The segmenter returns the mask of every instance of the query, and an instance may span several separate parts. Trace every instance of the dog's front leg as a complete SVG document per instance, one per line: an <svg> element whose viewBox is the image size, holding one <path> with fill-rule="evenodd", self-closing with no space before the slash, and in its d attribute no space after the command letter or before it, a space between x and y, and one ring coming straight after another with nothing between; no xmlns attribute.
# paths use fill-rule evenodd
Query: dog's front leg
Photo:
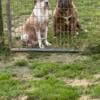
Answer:
<svg viewBox="0 0 100 100"><path fill-rule="evenodd" d="M41 32L39 31L37 32L36 33L37 39L39 47L40 48L44 48L44 45L42 43Z"/></svg>
<svg viewBox="0 0 100 100"><path fill-rule="evenodd" d="M51 42L50 44L47 39L48 29L48 25L45 30L44 37L44 42L46 46L51 46Z"/></svg>

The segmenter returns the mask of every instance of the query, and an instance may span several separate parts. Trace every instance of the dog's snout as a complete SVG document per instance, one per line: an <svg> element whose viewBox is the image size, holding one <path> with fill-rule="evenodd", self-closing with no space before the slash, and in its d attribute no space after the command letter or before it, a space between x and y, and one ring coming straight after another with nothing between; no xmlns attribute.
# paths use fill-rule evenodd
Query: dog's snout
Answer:
<svg viewBox="0 0 100 100"><path fill-rule="evenodd" d="M45 4L48 5L49 5L47 0L46 2L45 0Z"/></svg>
<svg viewBox="0 0 100 100"><path fill-rule="evenodd" d="M45 5L48 9L49 6L49 2L47 1L45 1Z"/></svg>

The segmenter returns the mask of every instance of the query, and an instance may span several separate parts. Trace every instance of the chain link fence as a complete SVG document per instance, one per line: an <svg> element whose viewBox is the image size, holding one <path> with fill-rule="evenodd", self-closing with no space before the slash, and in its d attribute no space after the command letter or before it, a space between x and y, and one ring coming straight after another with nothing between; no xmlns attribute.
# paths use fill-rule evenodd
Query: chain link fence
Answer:
<svg viewBox="0 0 100 100"><path fill-rule="evenodd" d="M95 45L99 43L97 42L100 42L99 36L100 38L100 11L100 4L97 5L99 6L95 6L96 1L94 0L89 0L88 3L83 0L77 1L79 0L74 1L74 6L76 6L77 7L73 9L78 11L76 16L71 15L73 14L65 15L66 9L62 8L61 11L62 9L61 15L58 14L58 15L55 14L56 17L58 17L58 19L56 18L55 20L54 14L55 10L57 7L57 1L55 0L49 0L50 5L49 12L48 30L48 40L52 45L48 47L46 47L42 49L37 46L33 47L28 46L23 44L20 37L21 33L21 26L23 26L31 14L35 5L33 0L6 0L6 7L8 27L9 39L9 46L11 50L16 51L54 51L73 52L77 52L83 50L92 44ZM76 30L74 29L71 30L71 28L73 28L75 23L76 23L76 20L80 20L80 24L83 30L79 31L79 34L74 34L73 30L74 31L76 32ZM67 20L72 24L69 24L73 26L69 26L69 28L64 24L68 24ZM65 20L63 21L62 22L62 17ZM60 22L58 23L57 23L57 19ZM56 34L57 32L58 31L59 35ZM56 26L55 22L56 23L58 24ZM74 19L75 16L76 19ZM69 16L69 20L68 18ZM59 7L58 8L59 10ZM58 27L58 30L57 29ZM70 31L72 32L69 32Z"/></svg>

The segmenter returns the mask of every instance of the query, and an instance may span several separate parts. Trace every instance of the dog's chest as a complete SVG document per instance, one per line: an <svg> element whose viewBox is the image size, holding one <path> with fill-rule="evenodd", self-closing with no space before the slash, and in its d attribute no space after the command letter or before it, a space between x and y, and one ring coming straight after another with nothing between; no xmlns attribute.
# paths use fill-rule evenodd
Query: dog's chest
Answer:
<svg viewBox="0 0 100 100"><path fill-rule="evenodd" d="M48 10L43 11L43 10L39 8L37 10L35 7L34 12L35 16L36 16L39 23L42 24L47 21L48 21Z"/></svg>

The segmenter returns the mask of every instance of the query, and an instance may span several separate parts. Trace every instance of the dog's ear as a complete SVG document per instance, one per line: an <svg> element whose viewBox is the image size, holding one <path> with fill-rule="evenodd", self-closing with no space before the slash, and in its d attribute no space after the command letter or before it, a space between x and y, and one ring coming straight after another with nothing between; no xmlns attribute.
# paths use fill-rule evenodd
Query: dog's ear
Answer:
<svg viewBox="0 0 100 100"><path fill-rule="evenodd" d="M34 5L36 2L36 0L34 0Z"/></svg>

